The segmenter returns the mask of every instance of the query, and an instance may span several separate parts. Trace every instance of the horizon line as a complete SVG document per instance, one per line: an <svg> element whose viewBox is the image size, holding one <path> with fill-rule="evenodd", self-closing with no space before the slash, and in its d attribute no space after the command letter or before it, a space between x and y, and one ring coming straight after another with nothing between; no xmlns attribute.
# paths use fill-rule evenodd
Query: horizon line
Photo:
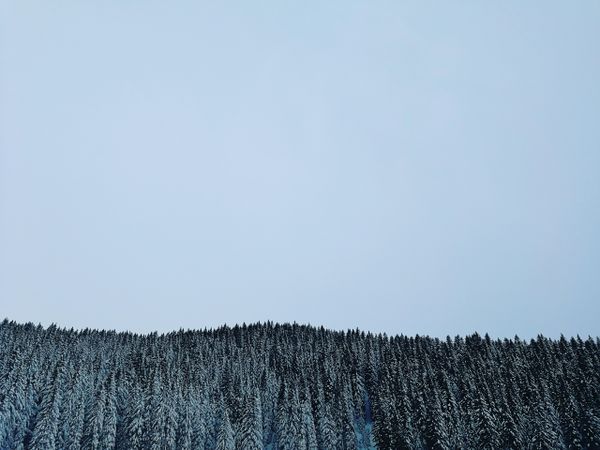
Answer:
<svg viewBox="0 0 600 450"><path fill-rule="evenodd" d="M113 328L77 327L60 325L54 322L44 326L41 322L36 323L32 321L22 322L5 317L0 323L0 327L9 324L23 327L30 326L47 331L52 328L62 332L74 332L78 334L88 331L102 333L108 333L124 335L130 335L143 338L151 336L162 337L179 333L208 333L239 328L247 328L264 326L277 327L298 327L340 334L357 333L385 339L402 338L416 339L416 337L441 341L461 339L478 336L483 339L488 339L497 342L533 342L541 338L557 342L563 338L567 340L600 340L600 336L593 336L588 334L585 338L579 334L568 336L562 333L558 338L549 337L539 332L535 337L523 338L516 334L511 337L491 337L488 332L484 333L476 331L470 333L450 335L443 337L417 333L413 335L401 333L392 334L385 332L377 332L355 328L340 329L332 328L322 325L314 325L310 323L288 322L280 322L269 320L246 323L246 322L231 324L224 323L218 326L209 327L187 328L182 327L168 331L160 331L156 330L144 332L140 332L128 330L120 330Z"/></svg>

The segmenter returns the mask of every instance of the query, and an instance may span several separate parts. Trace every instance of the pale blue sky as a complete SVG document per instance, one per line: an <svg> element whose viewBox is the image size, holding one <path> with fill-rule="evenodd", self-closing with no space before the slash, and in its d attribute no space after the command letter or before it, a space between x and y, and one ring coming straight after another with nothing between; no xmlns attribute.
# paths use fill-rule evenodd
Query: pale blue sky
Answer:
<svg viewBox="0 0 600 450"><path fill-rule="evenodd" d="M141 331L193 328L271 319L394 333L444 335L480 331L497 337L600 333L600 1L473 2L283 1L264 2L7 0L0 2L0 314L16 320Z"/></svg>

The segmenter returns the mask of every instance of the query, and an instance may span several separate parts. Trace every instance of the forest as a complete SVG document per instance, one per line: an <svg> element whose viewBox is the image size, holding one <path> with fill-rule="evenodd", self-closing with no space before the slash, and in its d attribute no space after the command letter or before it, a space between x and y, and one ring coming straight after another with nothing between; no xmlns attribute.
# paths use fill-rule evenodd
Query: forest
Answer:
<svg viewBox="0 0 600 450"><path fill-rule="evenodd" d="M66 449L169 449L268 450L454 449L600 449L600 339L592 338L493 339L476 334L444 339L366 333L358 330L336 331L306 325L263 323L194 331L182 330L165 334L66 329L5 321L0 324L0 449L39 450Z"/></svg>

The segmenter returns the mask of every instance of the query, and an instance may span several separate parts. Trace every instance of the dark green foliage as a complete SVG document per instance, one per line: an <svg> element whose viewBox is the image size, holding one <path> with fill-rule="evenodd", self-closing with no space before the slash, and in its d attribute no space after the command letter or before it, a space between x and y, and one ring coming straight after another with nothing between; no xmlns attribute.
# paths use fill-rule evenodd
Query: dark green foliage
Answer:
<svg viewBox="0 0 600 450"><path fill-rule="evenodd" d="M372 335L356 331L336 332L305 326L269 323L212 330L142 335L89 330L77 331L3 321L0 325L0 449L95 449L104 450L191 449L360 450L376 444L379 449L600 449L600 344L598 340L567 339L495 340L477 335L441 340L422 337Z"/></svg>

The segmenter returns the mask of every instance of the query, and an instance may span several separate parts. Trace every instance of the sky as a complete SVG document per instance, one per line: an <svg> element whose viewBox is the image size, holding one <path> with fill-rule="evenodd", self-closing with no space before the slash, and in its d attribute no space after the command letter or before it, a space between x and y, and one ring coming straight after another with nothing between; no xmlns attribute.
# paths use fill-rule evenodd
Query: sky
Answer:
<svg viewBox="0 0 600 450"><path fill-rule="evenodd" d="M148 332L271 320L400 334L444 336L477 332L500 338L600 334L600 2L531 2L272 1L234 2L126 0L78 1L5 0L0 3L0 315L21 322Z"/></svg>

